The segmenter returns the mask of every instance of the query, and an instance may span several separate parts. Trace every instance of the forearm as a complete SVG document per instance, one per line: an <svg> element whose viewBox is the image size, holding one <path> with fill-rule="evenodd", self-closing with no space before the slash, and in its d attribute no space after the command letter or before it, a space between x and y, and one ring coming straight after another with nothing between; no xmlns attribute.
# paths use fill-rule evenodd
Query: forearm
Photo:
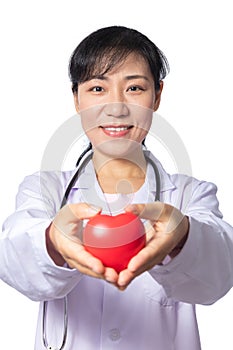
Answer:
<svg viewBox="0 0 233 350"><path fill-rule="evenodd" d="M232 269L233 263L233 236L232 227L219 220L220 223L209 220L211 222L203 222L190 217L190 227L187 241L178 255L168 263L163 266L159 266L149 271L152 277L163 286L168 296L181 301L190 303L211 304L223 296L233 286L233 273Z"/></svg>
<svg viewBox="0 0 233 350"><path fill-rule="evenodd" d="M33 300L47 300L62 297L71 291L81 278L81 274L77 270L73 270L63 267L57 266L48 254L46 246L46 237L45 233L49 224L48 220L30 219L22 219L18 221L15 215L12 218L13 222L11 226L9 221L3 232L0 242L0 278L26 296Z"/></svg>

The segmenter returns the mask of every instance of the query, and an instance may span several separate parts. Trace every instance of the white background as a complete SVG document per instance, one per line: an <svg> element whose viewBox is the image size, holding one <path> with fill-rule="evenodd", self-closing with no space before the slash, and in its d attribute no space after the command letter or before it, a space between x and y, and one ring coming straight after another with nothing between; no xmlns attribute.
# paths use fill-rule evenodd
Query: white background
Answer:
<svg viewBox="0 0 233 350"><path fill-rule="evenodd" d="M42 156L47 143L54 132L64 121L75 113L67 71L68 61L71 53L76 46L86 35L102 26L118 24L132 27L141 31L152 39L165 53L170 63L171 72L166 79L162 102L159 112L176 130L184 142L192 162L193 175L198 178L212 181L218 185L219 191L220 208L224 214L224 218L232 224L232 127L233 107L232 100L233 61L232 38L233 27L231 5L231 1L198 0L194 1L177 0L149 1L69 1L54 0L26 1L8 0L0 4L0 61L0 120L1 164L0 219L1 223L14 209L14 201L18 186L24 176L39 169ZM3 283L0 283L0 348L33 350L38 304L30 301ZM232 327L233 323L233 293L231 290L225 297L212 306L198 306L198 317L203 350L223 349L233 349Z"/></svg>

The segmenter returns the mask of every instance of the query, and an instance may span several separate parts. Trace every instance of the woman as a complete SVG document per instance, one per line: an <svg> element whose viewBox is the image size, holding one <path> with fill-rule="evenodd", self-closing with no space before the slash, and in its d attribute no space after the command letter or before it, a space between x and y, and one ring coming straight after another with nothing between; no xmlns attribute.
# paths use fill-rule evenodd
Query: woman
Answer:
<svg viewBox="0 0 233 350"><path fill-rule="evenodd" d="M101 29L91 34L81 42L72 55L70 63L70 74L76 109L81 118L83 128L91 143L87 151L92 157L71 189L67 204L60 209L61 199L74 172L43 172L27 177L19 189L16 212L6 220L1 241L1 279L32 299L41 301L49 300L47 312L45 345L50 349L60 348L63 340L64 296L68 299L68 333L64 349L107 350L118 348L124 350L135 349L194 350L201 349L195 312L195 303L210 304L221 298L232 286L233 246L233 228L224 222L218 208L215 185L183 175L168 175L157 159L149 152L145 152L143 144L151 125L153 114L159 107L164 79L168 71L168 63L162 52L145 35L128 28L115 26ZM147 245L131 259L126 269L119 272L108 266L92 255L82 245L81 238L86 221L100 212L114 215L126 211L138 215L145 224L147 235ZM35 349L40 350L44 349L42 334L42 303L39 315ZM156 195L156 178L148 158L157 165L161 180L160 201L154 201Z"/></svg>

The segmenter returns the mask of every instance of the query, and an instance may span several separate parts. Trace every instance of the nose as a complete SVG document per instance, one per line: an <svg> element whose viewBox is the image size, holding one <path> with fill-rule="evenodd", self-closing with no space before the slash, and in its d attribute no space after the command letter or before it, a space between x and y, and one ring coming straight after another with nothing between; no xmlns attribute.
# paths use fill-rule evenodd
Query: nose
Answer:
<svg viewBox="0 0 233 350"><path fill-rule="evenodd" d="M118 118L125 117L129 115L129 110L127 104L123 102L116 102L112 103L107 103L105 106L105 112L107 116L110 116Z"/></svg>

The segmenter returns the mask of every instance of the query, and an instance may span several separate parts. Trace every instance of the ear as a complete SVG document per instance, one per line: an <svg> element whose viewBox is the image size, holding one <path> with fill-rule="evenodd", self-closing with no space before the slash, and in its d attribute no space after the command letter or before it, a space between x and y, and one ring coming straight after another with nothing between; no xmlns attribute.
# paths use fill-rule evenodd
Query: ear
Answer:
<svg viewBox="0 0 233 350"><path fill-rule="evenodd" d="M159 90L156 91L155 100L154 107L154 111L158 111L157 110L159 107L161 99L161 96L163 88L163 81L160 81L160 86Z"/></svg>
<svg viewBox="0 0 233 350"><path fill-rule="evenodd" d="M73 93L74 100L75 108L77 112L78 114L79 112L79 108L78 97L78 93L76 92Z"/></svg>

